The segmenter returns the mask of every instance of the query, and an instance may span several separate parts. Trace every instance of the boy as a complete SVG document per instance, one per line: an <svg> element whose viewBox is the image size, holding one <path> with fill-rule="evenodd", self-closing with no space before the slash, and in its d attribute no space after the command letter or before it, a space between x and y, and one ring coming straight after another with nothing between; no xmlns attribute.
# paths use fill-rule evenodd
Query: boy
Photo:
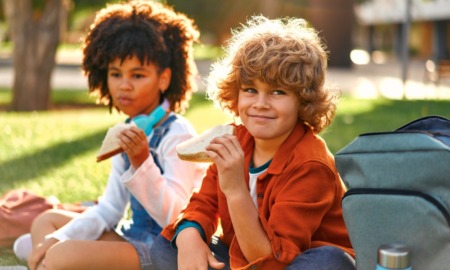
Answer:
<svg viewBox="0 0 450 270"><path fill-rule="evenodd" d="M152 260L156 269L202 269L210 268L257 269L355 269L352 249L342 215L341 200L344 193L344 188L334 164L334 159L323 140L316 134L331 123L335 110L335 96L324 86L327 63L327 54L315 30L307 27L304 20L295 18L272 20L256 15L239 31L235 31L227 49L227 56L215 65L209 78L208 95L216 104L240 120L243 124L236 126L236 136L226 135L212 140L206 151L214 162L209 168L199 191L192 196L188 205L174 223L165 227L152 248ZM222 231L218 236L214 236L220 219Z"/></svg>

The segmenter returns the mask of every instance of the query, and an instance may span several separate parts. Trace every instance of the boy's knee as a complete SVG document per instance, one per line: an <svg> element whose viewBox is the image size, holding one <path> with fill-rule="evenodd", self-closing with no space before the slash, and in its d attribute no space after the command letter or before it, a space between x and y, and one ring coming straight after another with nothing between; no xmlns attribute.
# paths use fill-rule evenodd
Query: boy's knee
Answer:
<svg viewBox="0 0 450 270"><path fill-rule="evenodd" d="M333 246L323 246L315 249L311 249L317 252L318 252L318 256L322 257L325 260L337 265L349 263L350 264L354 264L354 259L348 254L341 249Z"/></svg>
<svg viewBox="0 0 450 270"><path fill-rule="evenodd" d="M355 262L353 258L345 252L339 248L332 246L323 246L316 248L310 249L297 256L291 264L287 269L330 269L337 270L343 269L348 270L355 269Z"/></svg>

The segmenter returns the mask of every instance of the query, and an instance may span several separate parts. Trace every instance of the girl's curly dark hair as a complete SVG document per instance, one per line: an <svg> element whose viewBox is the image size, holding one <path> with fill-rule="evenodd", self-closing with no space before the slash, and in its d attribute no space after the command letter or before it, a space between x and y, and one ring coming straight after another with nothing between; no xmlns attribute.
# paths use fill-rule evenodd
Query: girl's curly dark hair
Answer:
<svg viewBox="0 0 450 270"><path fill-rule="evenodd" d="M235 117L239 117L237 106L239 91L242 84L248 84L258 79L270 85L282 86L287 90L292 90L296 93L300 103L298 110L299 119L309 125L317 133L330 124L335 114L336 102L339 93L333 89L324 87L328 56L325 46L314 29L308 26L305 20L297 18L285 18L270 20L262 16L255 16L239 29L235 29L227 47L225 57L214 64L208 79L207 95L217 105Z"/></svg>
<svg viewBox="0 0 450 270"><path fill-rule="evenodd" d="M164 96L170 102L171 110L177 112L184 112L187 108L192 93L195 89L194 77L197 72L193 56L193 43L198 41L199 33L197 26L184 14L175 12L171 7L153 1L132 1L127 3L111 4L99 11L84 40L82 47L83 52L82 69L88 80L89 92L97 96L97 101L109 106L110 111L112 111L113 103L107 84L107 78L108 64L119 57L122 61L131 56L137 56L142 64L149 63L155 64L161 71L168 67L172 72L169 88L165 91Z"/></svg>

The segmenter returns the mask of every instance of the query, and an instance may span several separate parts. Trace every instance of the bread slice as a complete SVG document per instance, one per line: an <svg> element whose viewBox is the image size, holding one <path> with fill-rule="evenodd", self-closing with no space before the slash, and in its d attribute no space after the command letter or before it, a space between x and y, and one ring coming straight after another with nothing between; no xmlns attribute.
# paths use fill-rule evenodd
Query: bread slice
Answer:
<svg viewBox="0 0 450 270"><path fill-rule="evenodd" d="M97 162L99 162L107 159L119 153L123 152L123 149L119 146L117 136L122 130L130 128L131 126L135 126L134 122L130 122L132 123L119 123L114 126L110 128L109 128L103 141L100 149L97 155Z"/></svg>
<svg viewBox="0 0 450 270"><path fill-rule="evenodd" d="M179 158L183 160L195 162L213 162L206 153L206 148L214 138L222 136L228 134L233 135L235 130L234 126L228 125L218 125L206 131L198 136L181 143L176 146L176 150Z"/></svg>

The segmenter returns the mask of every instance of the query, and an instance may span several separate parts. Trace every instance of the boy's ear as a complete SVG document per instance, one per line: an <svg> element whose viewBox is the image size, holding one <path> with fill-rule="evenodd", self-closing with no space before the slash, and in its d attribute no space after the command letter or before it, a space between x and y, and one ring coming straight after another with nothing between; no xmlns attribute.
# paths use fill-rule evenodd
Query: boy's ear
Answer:
<svg viewBox="0 0 450 270"><path fill-rule="evenodd" d="M169 68L165 68L161 73L159 77L159 89L163 92L165 92L168 88L170 84L171 78L171 69Z"/></svg>

